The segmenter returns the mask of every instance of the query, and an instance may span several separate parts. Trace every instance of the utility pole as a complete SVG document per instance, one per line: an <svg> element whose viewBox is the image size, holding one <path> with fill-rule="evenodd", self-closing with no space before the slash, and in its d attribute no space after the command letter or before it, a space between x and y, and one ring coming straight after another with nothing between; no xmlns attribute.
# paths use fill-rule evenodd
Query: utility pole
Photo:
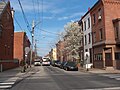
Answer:
<svg viewBox="0 0 120 90"><path fill-rule="evenodd" d="M32 63L33 57L33 52L34 40L34 28L35 26L34 21L33 19L32 25L32 29L31 33L32 37L31 50L31 55L30 64L30 68Z"/></svg>
<svg viewBox="0 0 120 90"><path fill-rule="evenodd" d="M37 41L36 39L35 42L35 57L37 57L37 43L36 45Z"/></svg>
<svg viewBox="0 0 120 90"><path fill-rule="evenodd" d="M40 23L39 21L36 25L33 19L32 25L32 29L31 33L32 37L31 50L31 55L30 64L30 68L32 63L33 58L33 54L34 42L34 31L35 27Z"/></svg>

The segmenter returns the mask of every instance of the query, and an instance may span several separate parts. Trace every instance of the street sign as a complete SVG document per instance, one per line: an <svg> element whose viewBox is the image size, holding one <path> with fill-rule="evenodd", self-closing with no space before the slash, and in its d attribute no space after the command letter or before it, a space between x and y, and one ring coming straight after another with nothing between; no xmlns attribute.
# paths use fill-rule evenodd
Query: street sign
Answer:
<svg viewBox="0 0 120 90"><path fill-rule="evenodd" d="M29 47L25 47L25 53L28 54L30 50L30 48Z"/></svg>

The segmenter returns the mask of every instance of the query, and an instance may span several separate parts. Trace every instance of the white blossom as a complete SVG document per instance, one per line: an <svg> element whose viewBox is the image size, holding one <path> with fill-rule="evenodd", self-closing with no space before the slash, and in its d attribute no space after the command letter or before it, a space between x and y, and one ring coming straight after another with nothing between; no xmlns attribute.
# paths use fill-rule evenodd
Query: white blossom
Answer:
<svg viewBox="0 0 120 90"><path fill-rule="evenodd" d="M79 51L78 53L80 46L81 48L81 43L80 43L82 39L83 34L82 29L82 27L77 23L79 22L68 22L70 23L66 23L68 24L64 26L65 33L64 37L65 45L64 49L65 47L64 51L65 50L70 53L69 54L72 58L76 58L76 59L80 58L79 55Z"/></svg>

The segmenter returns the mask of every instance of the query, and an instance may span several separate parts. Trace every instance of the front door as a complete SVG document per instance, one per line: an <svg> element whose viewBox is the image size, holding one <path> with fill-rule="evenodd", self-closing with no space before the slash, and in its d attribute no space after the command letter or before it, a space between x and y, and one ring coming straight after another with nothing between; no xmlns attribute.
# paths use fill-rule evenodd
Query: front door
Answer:
<svg viewBox="0 0 120 90"><path fill-rule="evenodd" d="M105 53L105 66L113 66L112 58L112 54L110 53Z"/></svg>

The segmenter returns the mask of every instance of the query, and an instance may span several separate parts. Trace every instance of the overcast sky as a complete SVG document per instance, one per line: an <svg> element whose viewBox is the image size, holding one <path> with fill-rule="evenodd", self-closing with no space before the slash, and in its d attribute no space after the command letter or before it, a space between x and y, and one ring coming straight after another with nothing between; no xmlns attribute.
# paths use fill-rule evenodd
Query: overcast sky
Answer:
<svg viewBox="0 0 120 90"><path fill-rule="evenodd" d="M32 25L32 21L34 20L37 25L35 28L35 37L37 44L38 55L43 56L47 54L50 50L52 48L56 45L55 44L59 38L60 36L58 35L59 33L64 31L64 25L68 23L67 22L73 21L80 20L81 16L85 14L87 12L88 8L93 6L97 1L97 0L11 0L11 7L13 7L15 11L15 18L16 20L14 21L15 25L15 31L25 31L27 34L30 40L31 40L31 35L29 31L31 29ZM29 25L26 24L24 19L22 11L20 7L19 1L21 2L22 7L24 11L25 17L26 17L29 24ZM17 23L16 21L18 21L18 25Z"/></svg>

